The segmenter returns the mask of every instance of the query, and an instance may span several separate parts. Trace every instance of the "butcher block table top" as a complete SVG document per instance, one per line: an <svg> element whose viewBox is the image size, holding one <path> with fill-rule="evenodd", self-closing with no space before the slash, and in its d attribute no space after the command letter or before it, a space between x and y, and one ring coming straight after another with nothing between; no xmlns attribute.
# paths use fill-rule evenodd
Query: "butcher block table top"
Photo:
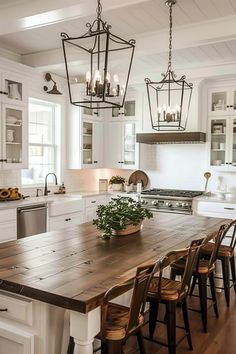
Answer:
<svg viewBox="0 0 236 354"><path fill-rule="evenodd" d="M135 275L136 267L144 263L155 261L169 251L187 246L194 239L208 234L219 229L220 225L228 221L226 219L159 213L151 220L146 220L142 231L132 235L120 237L114 237L109 240L102 240L99 236L99 231L90 223L84 224L59 231L45 233L15 241L0 244L0 289L4 290L82 313L86 313L101 305L104 293L112 286L130 279Z"/></svg>

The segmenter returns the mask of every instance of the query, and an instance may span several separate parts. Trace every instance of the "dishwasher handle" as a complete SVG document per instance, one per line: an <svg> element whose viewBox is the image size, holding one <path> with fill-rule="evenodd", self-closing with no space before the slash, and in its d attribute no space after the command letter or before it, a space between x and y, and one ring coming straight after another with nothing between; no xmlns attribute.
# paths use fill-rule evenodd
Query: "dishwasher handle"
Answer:
<svg viewBox="0 0 236 354"><path fill-rule="evenodd" d="M20 208L16 211L19 213L31 212L37 210L37 211L46 209L49 207L45 206L42 206L42 207L26 208Z"/></svg>

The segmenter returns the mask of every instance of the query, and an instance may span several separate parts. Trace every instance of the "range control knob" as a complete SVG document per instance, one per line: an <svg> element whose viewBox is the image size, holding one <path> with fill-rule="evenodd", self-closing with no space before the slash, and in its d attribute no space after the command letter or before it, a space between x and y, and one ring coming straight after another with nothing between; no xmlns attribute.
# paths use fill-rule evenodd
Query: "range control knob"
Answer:
<svg viewBox="0 0 236 354"><path fill-rule="evenodd" d="M148 202L146 200L142 199L140 200L141 204L145 204L144 205L148 204Z"/></svg>
<svg viewBox="0 0 236 354"><path fill-rule="evenodd" d="M158 204L158 202L156 201L152 201L152 205L155 206L159 205Z"/></svg>
<svg viewBox="0 0 236 354"><path fill-rule="evenodd" d="M172 203L170 202L166 202L166 206L170 208L172 207Z"/></svg>
<svg viewBox="0 0 236 354"><path fill-rule="evenodd" d="M176 207L182 207L182 203L180 202L176 202Z"/></svg>
<svg viewBox="0 0 236 354"><path fill-rule="evenodd" d="M182 204L184 208L185 207L188 207L188 202L187 204L186 202Z"/></svg>

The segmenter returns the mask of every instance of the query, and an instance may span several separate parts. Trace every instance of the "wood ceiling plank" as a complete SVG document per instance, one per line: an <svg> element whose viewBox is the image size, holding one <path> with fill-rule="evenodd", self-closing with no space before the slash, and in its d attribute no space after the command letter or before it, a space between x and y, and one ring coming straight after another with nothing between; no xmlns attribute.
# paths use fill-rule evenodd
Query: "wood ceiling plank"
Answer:
<svg viewBox="0 0 236 354"><path fill-rule="evenodd" d="M231 0L211 0L214 5L221 16L227 16L234 15L236 12L235 8L233 7L231 2L229 1Z"/></svg>
<svg viewBox="0 0 236 354"><path fill-rule="evenodd" d="M213 4L212 0L194 0L195 3L204 15L205 15L206 19L210 19L220 17L221 15L214 3Z"/></svg>

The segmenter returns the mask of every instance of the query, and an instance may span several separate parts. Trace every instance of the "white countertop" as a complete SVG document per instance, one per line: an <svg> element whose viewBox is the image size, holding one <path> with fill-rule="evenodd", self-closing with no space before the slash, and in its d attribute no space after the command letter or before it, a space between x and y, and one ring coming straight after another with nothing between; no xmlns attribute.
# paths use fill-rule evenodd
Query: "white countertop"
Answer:
<svg viewBox="0 0 236 354"><path fill-rule="evenodd" d="M37 204L47 204L60 201L60 199L63 200L71 198L81 200L82 198L94 196L105 195L115 195L119 194L126 195L134 195L135 193L129 194L131 193L121 192L114 192L110 191L106 192L93 191L87 192L81 192L80 191L76 192L63 194L53 194L46 196L33 197L29 197L25 199L13 201L4 201L0 202L0 210L3 209L9 209L22 207L31 206Z"/></svg>
<svg viewBox="0 0 236 354"><path fill-rule="evenodd" d="M210 196L203 196L205 195L199 196L194 198L194 201L199 202L204 202L219 203L223 203L236 204L236 195L232 195L230 194L226 195L225 199L221 198L220 197L218 194L213 194Z"/></svg>

